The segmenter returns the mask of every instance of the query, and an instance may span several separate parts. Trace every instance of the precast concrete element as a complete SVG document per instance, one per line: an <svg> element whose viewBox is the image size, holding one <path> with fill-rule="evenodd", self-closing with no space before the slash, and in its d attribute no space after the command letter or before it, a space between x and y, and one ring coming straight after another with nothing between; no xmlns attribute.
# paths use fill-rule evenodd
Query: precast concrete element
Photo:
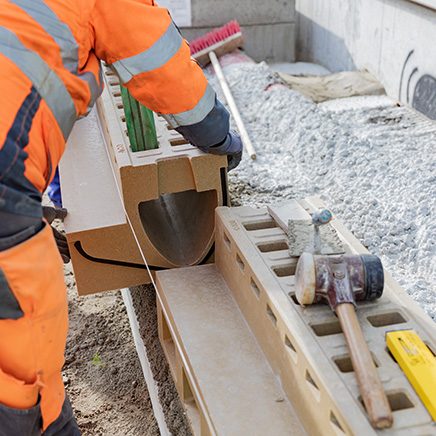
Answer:
<svg viewBox="0 0 436 436"><path fill-rule="evenodd" d="M106 89L97 103L97 109L87 118L77 122L69 139L60 167L63 202L69 213L64 222L79 294L85 294L137 285L150 282L138 244L152 270L191 265L206 261L213 251L214 211L217 206L227 204L227 190L226 157L206 154L191 145L167 124L163 118L156 116L155 121L159 148L133 153L130 148L118 79L109 69L105 69Z"/></svg>
<svg viewBox="0 0 436 436"><path fill-rule="evenodd" d="M436 39L436 4L435 0L391 1L368 0L364 1L344 0L296 0L297 18L297 59L303 61L318 62L334 72L346 70L366 69L380 81L389 96L402 102L409 104L432 119L436 120L436 57L428 55L428 50Z"/></svg>
<svg viewBox="0 0 436 436"><path fill-rule="evenodd" d="M248 55L256 61L286 61L291 62L295 60L295 0L274 0L266 2L262 0L240 0L236 2L229 0L191 0L192 27L181 27L182 35L189 41L196 39L217 28L235 19L239 22L245 35L244 47Z"/></svg>
<svg viewBox="0 0 436 436"><path fill-rule="evenodd" d="M157 276L159 337L169 364L177 389L194 435L209 436L213 435L226 436L254 435L273 436L299 436L305 434L294 411L250 330L240 312L227 285L214 264L159 272Z"/></svg>
<svg viewBox="0 0 436 436"><path fill-rule="evenodd" d="M230 341L239 342L238 324L232 334L216 339L223 324L215 320L226 317L228 305L220 302L222 297L210 297L209 293L215 294L228 288L240 312L232 311L234 319L242 314L285 394L307 434L324 436L367 435L400 435L429 436L434 433L434 422L398 365L386 349L385 337L386 331L413 328L432 350L436 350L436 328L432 321L400 286L385 271L385 290L380 300L357 302L357 316L393 413L394 422L390 429L376 430L371 425L365 410L343 333L338 319L329 307L317 304L307 307L301 306L295 298L295 270L298 259L290 256L287 234L271 216L266 208L256 209L249 207L226 208L218 207L216 222L216 270L210 265L157 273L158 285L160 336L188 413L187 400L194 398L203 420L214 423L216 409L221 407L222 396L206 397L203 390L224 388L236 367L220 372L216 372L216 361L221 363L223 369L228 358L235 362L240 359L241 370L249 371L252 358L243 346L234 348ZM334 217L330 224L336 229L347 254L363 254L368 253L361 243ZM288 220L299 219L307 213L311 214L325 205L316 197L290 202ZM243 397L243 377L236 377L225 390L238 393L248 405L257 401L248 393ZM238 412L227 419L235 423L239 421ZM202 317L200 311L209 306L214 307ZM190 303L194 305L192 318L188 317ZM210 434L196 427L195 434ZM198 347L196 337L204 335ZM187 302L183 303L185 294L189 295ZM188 395L184 398L183 389L187 389Z"/></svg>

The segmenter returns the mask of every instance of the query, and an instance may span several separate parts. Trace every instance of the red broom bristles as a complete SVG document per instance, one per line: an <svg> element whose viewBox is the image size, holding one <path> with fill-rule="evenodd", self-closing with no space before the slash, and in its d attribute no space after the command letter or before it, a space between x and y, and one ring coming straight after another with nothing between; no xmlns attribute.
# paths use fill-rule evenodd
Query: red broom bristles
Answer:
<svg viewBox="0 0 436 436"><path fill-rule="evenodd" d="M194 40L190 43L190 47L191 55L207 48L228 38L237 33L241 32L240 26L236 20L234 20L226 24L220 28L212 31L201 37Z"/></svg>

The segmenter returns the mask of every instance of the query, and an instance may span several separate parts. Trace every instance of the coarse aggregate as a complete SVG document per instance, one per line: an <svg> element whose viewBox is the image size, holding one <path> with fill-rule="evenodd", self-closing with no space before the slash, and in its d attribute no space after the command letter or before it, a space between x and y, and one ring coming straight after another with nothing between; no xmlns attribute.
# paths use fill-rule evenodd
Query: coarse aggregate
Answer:
<svg viewBox="0 0 436 436"><path fill-rule="evenodd" d="M234 63L223 68L225 75L257 153L257 160L251 160L246 154L237 169L230 173L229 179L233 205L265 206L289 199L320 195L326 205L371 252L381 258L383 265L433 320L436 320L435 292L436 288L436 222L433 215L436 211L436 124L412 109L384 96L355 97L316 104L299 93L282 86L274 70L265 63ZM206 73L220 100L226 102L216 78L208 69Z"/></svg>

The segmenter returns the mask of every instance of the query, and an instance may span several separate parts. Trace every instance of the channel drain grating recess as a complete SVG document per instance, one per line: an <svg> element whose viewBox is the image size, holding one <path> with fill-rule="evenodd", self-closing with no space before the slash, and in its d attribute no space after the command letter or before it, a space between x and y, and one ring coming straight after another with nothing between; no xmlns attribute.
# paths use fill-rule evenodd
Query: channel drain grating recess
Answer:
<svg viewBox="0 0 436 436"><path fill-rule="evenodd" d="M357 314L385 390L394 410L394 426L381 432L372 428L360 399L360 392L349 360L348 351L339 322L329 307L325 305L301 306L294 299L294 278L296 259L282 254L279 261L273 255L278 252L261 252L258 244L272 244L278 240L286 240L285 232L272 223L267 210L247 207L217 209L216 254L216 264L275 373L280 379L288 398L297 412L308 434L321 435L368 435L375 434L394 435L403 434L419 436L435 431L431 418L399 367L387 353L384 338L385 332L396 328L414 328L426 342L434 346L436 335L435 325L387 273L384 295L379 301L358 303ZM332 224L338 231L348 253L367 252L364 248L335 218ZM302 209L312 213L323 204L316 198L309 198L299 203ZM237 258L244 259L244 274L240 274ZM253 282L257 288L253 292Z"/></svg>

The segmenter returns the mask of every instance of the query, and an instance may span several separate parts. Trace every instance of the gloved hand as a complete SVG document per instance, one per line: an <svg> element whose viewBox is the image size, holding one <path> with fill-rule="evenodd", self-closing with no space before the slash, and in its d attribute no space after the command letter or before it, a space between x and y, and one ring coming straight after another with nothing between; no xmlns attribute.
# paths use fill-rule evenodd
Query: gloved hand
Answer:
<svg viewBox="0 0 436 436"><path fill-rule="evenodd" d="M243 151L243 146L242 141L239 135L236 131L230 130L227 136L223 142L217 145L207 148L207 151L212 154L221 155L227 155L228 159L228 171L232 170L238 166L241 160Z"/></svg>
<svg viewBox="0 0 436 436"><path fill-rule="evenodd" d="M62 259L65 264L70 261L70 255L67 242L66 237L63 235L52 226L51 226L56 243ZM51 225L54 219L59 219L63 220L67 214L67 209L63 208L55 208L48 206L43 206L43 215L47 222Z"/></svg>

